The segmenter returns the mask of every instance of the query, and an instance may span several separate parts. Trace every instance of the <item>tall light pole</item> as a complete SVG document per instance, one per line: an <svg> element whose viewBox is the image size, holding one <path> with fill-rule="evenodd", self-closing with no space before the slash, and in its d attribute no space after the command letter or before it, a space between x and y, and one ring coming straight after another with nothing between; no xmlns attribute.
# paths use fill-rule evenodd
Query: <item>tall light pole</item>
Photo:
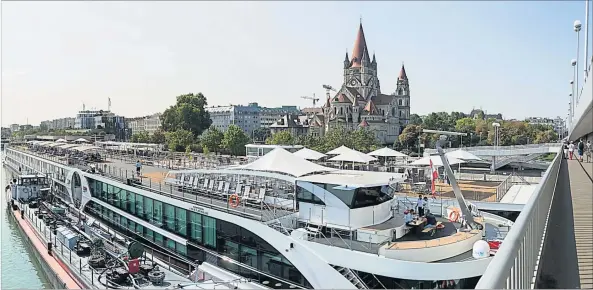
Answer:
<svg viewBox="0 0 593 290"><path fill-rule="evenodd" d="M572 80L571 82L570 105L571 103L571 119L572 119L575 106L575 97L577 93L578 82L574 81L576 79L577 75L577 71L576 67L577 65L577 61L578 60L574 59L570 62L573 67L573 81Z"/></svg>
<svg viewBox="0 0 593 290"><path fill-rule="evenodd" d="M495 151L497 151L499 142L498 139L500 123L495 122L491 124L494 127L495 131L494 143ZM493 156L492 171L496 170L495 169L496 160L496 156Z"/></svg>
<svg viewBox="0 0 593 290"><path fill-rule="evenodd" d="M574 31L576 32L577 36L577 45L576 58L575 73L575 77L577 78L574 78L575 82L575 86L576 102L577 103L573 102L573 105L575 108L578 103L580 95L579 93L578 70L579 66L578 65L579 55L580 41L580 37L581 23L579 20L575 20L574 25Z"/></svg>
<svg viewBox="0 0 593 290"><path fill-rule="evenodd" d="M584 59L583 57L584 63L584 79L586 80L588 73L588 68L590 64L589 60L588 59L588 52L589 32L588 34L589 28L589 0L585 0L585 11L586 9L585 18L585 30L584 35L585 33L584 46Z"/></svg>

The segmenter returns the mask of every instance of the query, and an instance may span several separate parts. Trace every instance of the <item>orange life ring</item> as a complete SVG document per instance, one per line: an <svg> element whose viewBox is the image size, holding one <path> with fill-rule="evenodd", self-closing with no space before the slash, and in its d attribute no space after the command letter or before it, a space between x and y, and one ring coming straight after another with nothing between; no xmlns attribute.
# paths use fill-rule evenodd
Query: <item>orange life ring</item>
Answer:
<svg viewBox="0 0 593 290"><path fill-rule="evenodd" d="M238 207L240 203L240 199L238 195L236 194L232 194L229 198L229 205L234 208Z"/></svg>
<svg viewBox="0 0 593 290"><path fill-rule="evenodd" d="M460 215L458 211L452 211L449 215L449 221L453 222L457 222L459 218Z"/></svg>

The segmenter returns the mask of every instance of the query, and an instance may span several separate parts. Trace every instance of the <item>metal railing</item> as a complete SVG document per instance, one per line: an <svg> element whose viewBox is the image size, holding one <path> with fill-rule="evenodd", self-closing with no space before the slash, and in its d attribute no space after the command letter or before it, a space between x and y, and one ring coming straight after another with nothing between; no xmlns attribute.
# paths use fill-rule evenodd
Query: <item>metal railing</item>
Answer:
<svg viewBox="0 0 593 290"><path fill-rule="evenodd" d="M95 269L88 265L86 258L79 257L74 251L65 246L61 240L58 240L50 227L45 225L45 222L34 214L35 209L25 207L25 214L28 222L34 229L35 234L42 240L46 242L44 245L51 241L53 247L52 252L57 258L66 263L69 268L73 270L75 275L79 281L85 283L85 286L97 289L105 288L102 269ZM169 254L144 245L145 253L142 258L147 261L156 262L162 267L179 276L188 276L191 272L193 268L193 262ZM183 267L171 261L179 261L189 267ZM167 259L167 261L163 261L155 257L157 254ZM187 282L192 282L188 278Z"/></svg>
<svg viewBox="0 0 593 290"><path fill-rule="evenodd" d="M503 180L501 184L496 187L496 202L499 202L513 185L513 182L515 175L514 171L513 173Z"/></svg>
<svg viewBox="0 0 593 290"><path fill-rule="evenodd" d="M551 165L545 173L543 178L508 233L502 245L477 284L476 289L533 289L536 278L547 227L556 185L562 159L562 154L560 150Z"/></svg>

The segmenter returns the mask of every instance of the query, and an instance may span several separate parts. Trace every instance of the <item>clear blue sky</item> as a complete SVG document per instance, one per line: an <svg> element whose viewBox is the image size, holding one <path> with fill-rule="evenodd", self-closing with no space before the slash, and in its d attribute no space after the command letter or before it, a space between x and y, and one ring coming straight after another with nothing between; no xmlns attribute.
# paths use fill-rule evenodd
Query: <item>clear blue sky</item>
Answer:
<svg viewBox="0 0 593 290"><path fill-rule="evenodd" d="M299 96L315 94L324 98L323 83L338 87L342 84L342 65L345 52L351 52L360 16L363 22L369 49L376 53L383 93L391 93L395 88L396 78L403 60L410 80L412 113L424 114L434 111L469 111L474 107L516 118L531 116L566 116L572 75L570 61L576 55L576 35L572 29L574 20L579 19L584 23L584 1L476 2L310 2L69 2L57 3L35 2L2 2L2 124L25 123L37 124L43 120L75 115L84 102L87 108L107 108L107 98L111 97L113 111L130 117L161 111L175 102L175 95L191 92L203 92L211 105L244 104L255 101L264 106L297 105L303 107L311 105Z"/></svg>

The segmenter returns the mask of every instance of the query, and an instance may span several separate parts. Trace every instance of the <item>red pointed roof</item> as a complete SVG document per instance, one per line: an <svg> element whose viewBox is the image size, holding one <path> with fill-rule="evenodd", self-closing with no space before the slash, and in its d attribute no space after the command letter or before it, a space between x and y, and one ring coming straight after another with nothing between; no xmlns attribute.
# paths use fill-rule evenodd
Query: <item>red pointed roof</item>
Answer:
<svg viewBox="0 0 593 290"><path fill-rule="evenodd" d="M380 114L380 113L376 106L372 100L369 100L369 101L366 105L364 109L364 111L368 113L369 115Z"/></svg>
<svg viewBox="0 0 593 290"><path fill-rule="evenodd" d="M335 97L334 96L333 102L346 103L351 103L351 102L348 97L344 94L342 93Z"/></svg>
<svg viewBox="0 0 593 290"><path fill-rule="evenodd" d="M361 62L364 57L369 57L368 55L368 51L366 41L364 34L362 23L361 23L359 27L356 39L354 45L353 52L351 56L351 61L352 63L351 67L361 67Z"/></svg>
<svg viewBox="0 0 593 290"><path fill-rule="evenodd" d="M359 127L369 127L369 125L367 121L363 119L361 123L360 122Z"/></svg>
<svg viewBox="0 0 593 290"><path fill-rule="evenodd" d="M399 80L406 80L408 79L407 76L404 65L402 63L402 65L399 76Z"/></svg>

